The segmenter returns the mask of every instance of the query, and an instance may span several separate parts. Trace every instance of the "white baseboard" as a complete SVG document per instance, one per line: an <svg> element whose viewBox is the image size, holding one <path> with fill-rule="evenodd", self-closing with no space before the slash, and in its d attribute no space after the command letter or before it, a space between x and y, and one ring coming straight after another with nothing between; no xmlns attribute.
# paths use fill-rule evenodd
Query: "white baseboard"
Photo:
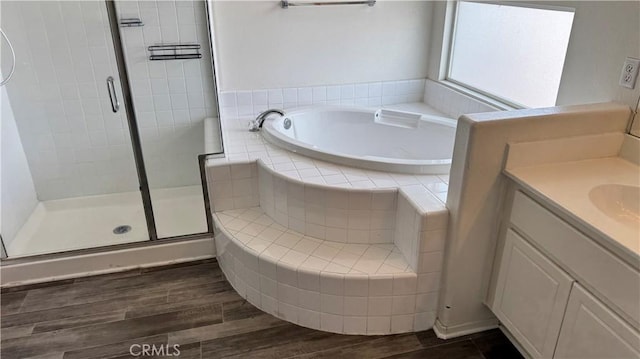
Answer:
<svg viewBox="0 0 640 359"><path fill-rule="evenodd" d="M437 318L433 328L433 329L437 337L441 339L449 339L484 331L496 328L500 325L496 318L483 321L463 324L450 327L444 326Z"/></svg>
<svg viewBox="0 0 640 359"><path fill-rule="evenodd" d="M0 286L7 287L44 282L124 271L138 268L158 266L204 259L215 257L216 253L213 238L202 238L192 240L164 243L95 253L73 255L57 258L5 264L0 267Z"/></svg>

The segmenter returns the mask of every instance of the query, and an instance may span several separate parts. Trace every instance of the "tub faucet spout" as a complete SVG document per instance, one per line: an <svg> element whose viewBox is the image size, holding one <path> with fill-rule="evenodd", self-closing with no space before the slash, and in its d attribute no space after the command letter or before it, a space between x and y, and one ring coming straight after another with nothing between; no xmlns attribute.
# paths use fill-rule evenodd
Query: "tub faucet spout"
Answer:
<svg viewBox="0 0 640 359"><path fill-rule="evenodd" d="M257 116L255 120L249 122L249 131L255 132L260 130L262 127L264 122L268 115L273 114L271 113L276 113L282 116L284 116L284 112L283 110L275 109L268 109Z"/></svg>

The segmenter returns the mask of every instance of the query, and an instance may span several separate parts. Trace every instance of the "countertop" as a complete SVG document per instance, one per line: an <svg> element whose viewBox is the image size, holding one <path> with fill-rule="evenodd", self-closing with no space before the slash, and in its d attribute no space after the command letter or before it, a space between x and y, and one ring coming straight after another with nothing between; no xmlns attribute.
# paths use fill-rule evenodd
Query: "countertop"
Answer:
<svg viewBox="0 0 640 359"><path fill-rule="evenodd" d="M640 186L640 166L619 157L602 158L568 162L545 164L504 169L504 173L521 186L546 200L563 215L567 216L591 232L590 236L601 244L628 261L636 262L640 260L640 221L637 226L623 224L602 213L590 200L589 193L596 186L606 184L614 184Z"/></svg>

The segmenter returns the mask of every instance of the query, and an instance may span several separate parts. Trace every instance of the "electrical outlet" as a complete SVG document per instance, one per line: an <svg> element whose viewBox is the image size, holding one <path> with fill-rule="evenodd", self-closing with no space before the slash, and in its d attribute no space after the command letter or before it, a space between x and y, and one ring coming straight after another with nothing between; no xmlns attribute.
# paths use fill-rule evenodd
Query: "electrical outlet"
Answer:
<svg viewBox="0 0 640 359"><path fill-rule="evenodd" d="M633 58L627 57L624 63L622 70L621 76L619 81L619 85L625 87L632 89L635 87L635 83L637 78L640 65L640 59Z"/></svg>

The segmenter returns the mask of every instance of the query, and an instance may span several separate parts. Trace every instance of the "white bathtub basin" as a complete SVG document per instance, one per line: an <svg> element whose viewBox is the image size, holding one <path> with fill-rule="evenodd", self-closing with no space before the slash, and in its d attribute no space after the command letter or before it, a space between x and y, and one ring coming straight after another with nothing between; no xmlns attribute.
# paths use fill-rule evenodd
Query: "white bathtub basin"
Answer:
<svg viewBox="0 0 640 359"><path fill-rule="evenodd" d="M381 110L347 107L315 107L287 111L284 116L274 117L266 120L263 126L263 135L271 143L306 156L341 164L357 167L385 171L419 174L436 174L448 173L450 167L454 141L456 122L451 119L429 115L421 115L389 110Z"/></svg>

